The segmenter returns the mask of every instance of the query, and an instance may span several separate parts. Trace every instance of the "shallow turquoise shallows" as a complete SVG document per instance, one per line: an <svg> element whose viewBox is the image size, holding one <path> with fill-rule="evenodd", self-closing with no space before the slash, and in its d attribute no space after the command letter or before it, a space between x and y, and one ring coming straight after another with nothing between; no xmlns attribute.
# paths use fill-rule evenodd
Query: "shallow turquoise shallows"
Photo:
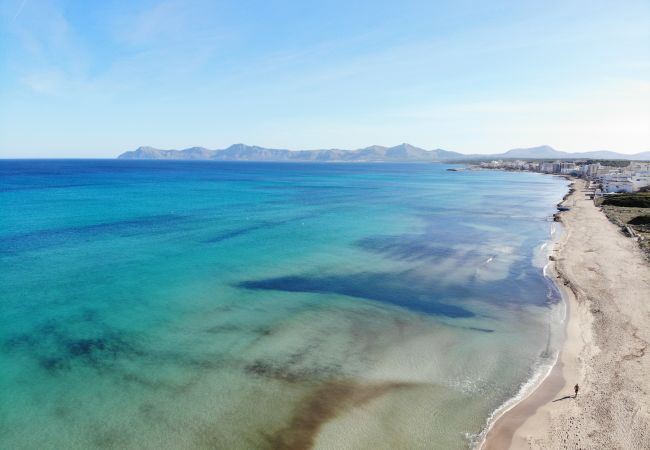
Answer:
<svg viewBox="0 0 650 450"><path fill-rule="evenodd" d="M550 215L566 190L565 180L536 174L486 171L446 171L450 166L435 164L285 164L141 161L0 161L0 449L177 448L261 449L269 448L392 449L466 448L477 440L490 415L553 359L562 306L552 285L543 275L544 258L539 255L552 230Z"/></svg>

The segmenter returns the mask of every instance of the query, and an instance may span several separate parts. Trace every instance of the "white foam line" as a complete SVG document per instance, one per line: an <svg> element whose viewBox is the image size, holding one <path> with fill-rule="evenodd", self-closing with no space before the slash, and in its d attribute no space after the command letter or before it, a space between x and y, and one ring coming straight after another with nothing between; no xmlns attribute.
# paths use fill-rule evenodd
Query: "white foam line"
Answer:
<svg viewBox="0 0 650 450"><path fill-rule="evenodd" d="M474 448L481 450L485 442L485 438L497 420L521 402L530 396L543 382L551 372L557 361L559 356L559 351L555 351L552 362L540 365L534 374L520 388L517 394L508 400L493 412L491 413L486 422L486 427L477 435L475 440L469 444L479 441L479 445Z"/></svg>
<svg viewBox="0 0 650 450"><path fill-rule="evenodd" d="M516 395L507 400L499 407L489 415L484 428L479 434L472 437L469 443L471 447L480 450L482 449L487 435L497 420L518 404L530 396L539 387L552 371L558 361L560 350L557 349L551 362L546 364L540 364L533 375L525 382L521 386ZM548 243L555 244L556 223L551 224L550 240L545 242L540 249L543 249ZM548 277L547 270L551 262L549 261L543 267L543 275L556 284L556 280L552 277ZM563 312L561 322L565 322L567 307L566 301L562 295L563 307Z"/></svg>
<svg viewBox="0 0 650 450"><path fill-rule="evenodd" d="M488 418L486 422L486 427L470 441L470 445L477 450L481 450L485 442L487 435L497 421L506 413L533 394L542 384L550 374L557 363L561 350L561 348L555 352L552 361L547 364L541 364L533 375L521 387L516 395L509 399L492 413ZM563 304L561 323L565 323L567 312L567 306L566 301ZM478 441L478 446L474 446Z"/></svg>

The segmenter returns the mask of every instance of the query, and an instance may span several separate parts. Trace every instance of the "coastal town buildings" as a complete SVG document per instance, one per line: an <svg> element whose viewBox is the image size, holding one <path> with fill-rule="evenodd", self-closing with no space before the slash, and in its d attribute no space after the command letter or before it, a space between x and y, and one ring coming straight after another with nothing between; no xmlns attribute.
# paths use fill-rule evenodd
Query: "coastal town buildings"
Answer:
<svg viewBox="0 0 650 450"><path fill-rule="evenodd" d="M596 195L629 192L636 192L645 188L650 188L650 162L631 162L626 165L606 165L605 163L588 161L543 161L539 162L522 160L494 160L487 162L482 162L478 165L483 168L528 171L581 177L589 181L596 191Z"/></svg>
<svg viewBox="0 0 650 450"><path fill-rule="evenodd" d="M553 163L549 162L542 162L540 166L540 171L544 173L553 173L554 171L554 167Z"/></svg>

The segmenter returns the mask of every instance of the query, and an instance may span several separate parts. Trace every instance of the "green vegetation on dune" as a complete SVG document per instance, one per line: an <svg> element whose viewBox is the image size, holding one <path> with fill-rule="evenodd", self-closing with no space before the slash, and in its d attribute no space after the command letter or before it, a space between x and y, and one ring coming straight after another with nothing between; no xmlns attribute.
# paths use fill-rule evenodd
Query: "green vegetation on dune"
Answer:
<svg viewBox="0 0 650 450"><path fill-rule="evenodd" d="M607 205L625 207L650 208L650 192L638 192L636 193L627 193L612 195L605 197L602 204Z"/></svg>
<svg viewBox="0 0 650 450"><path fill-rule="evenodd" d="M626 167L630 165L630 161L626 160L609 160L593 159L589 159L584 163L587 164L592 164L599 163L604 166L613 167Z"/></svg>
<svg viewBox="0 0 650 450"><path fill-rule="evenodd" d="M645 226L643 225L647 226L650 225L650 215L642 215L634 218L628 221L628 224L634 225Z"/></svg>
<svg viewBox="0 0 650 450"><path fill-rule="evenodd" d="M607 196L603 199L602 206L603 211L612 222L619 226L626 234L638 238L638 244L650 259L650 208L650 192L638 192L634 193L615 194Z"/></svg>

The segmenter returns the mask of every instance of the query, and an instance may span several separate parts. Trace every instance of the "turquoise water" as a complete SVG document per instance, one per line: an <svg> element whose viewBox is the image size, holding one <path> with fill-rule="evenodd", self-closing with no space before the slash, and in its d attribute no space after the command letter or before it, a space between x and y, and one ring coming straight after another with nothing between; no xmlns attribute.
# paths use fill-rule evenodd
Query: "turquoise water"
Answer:
<svg viewBox="0 0 650 450"><path fill-rule="evenodd" d="M101 448L467 448L485 426L488 416L519 389L554 354L553 341L559 301L535 256L549 236L554 205L566 191L566 181L538 174L479 171L449 172L443 164L285 164L117 161L0 161L0 448L22 449Z"/></svg>

